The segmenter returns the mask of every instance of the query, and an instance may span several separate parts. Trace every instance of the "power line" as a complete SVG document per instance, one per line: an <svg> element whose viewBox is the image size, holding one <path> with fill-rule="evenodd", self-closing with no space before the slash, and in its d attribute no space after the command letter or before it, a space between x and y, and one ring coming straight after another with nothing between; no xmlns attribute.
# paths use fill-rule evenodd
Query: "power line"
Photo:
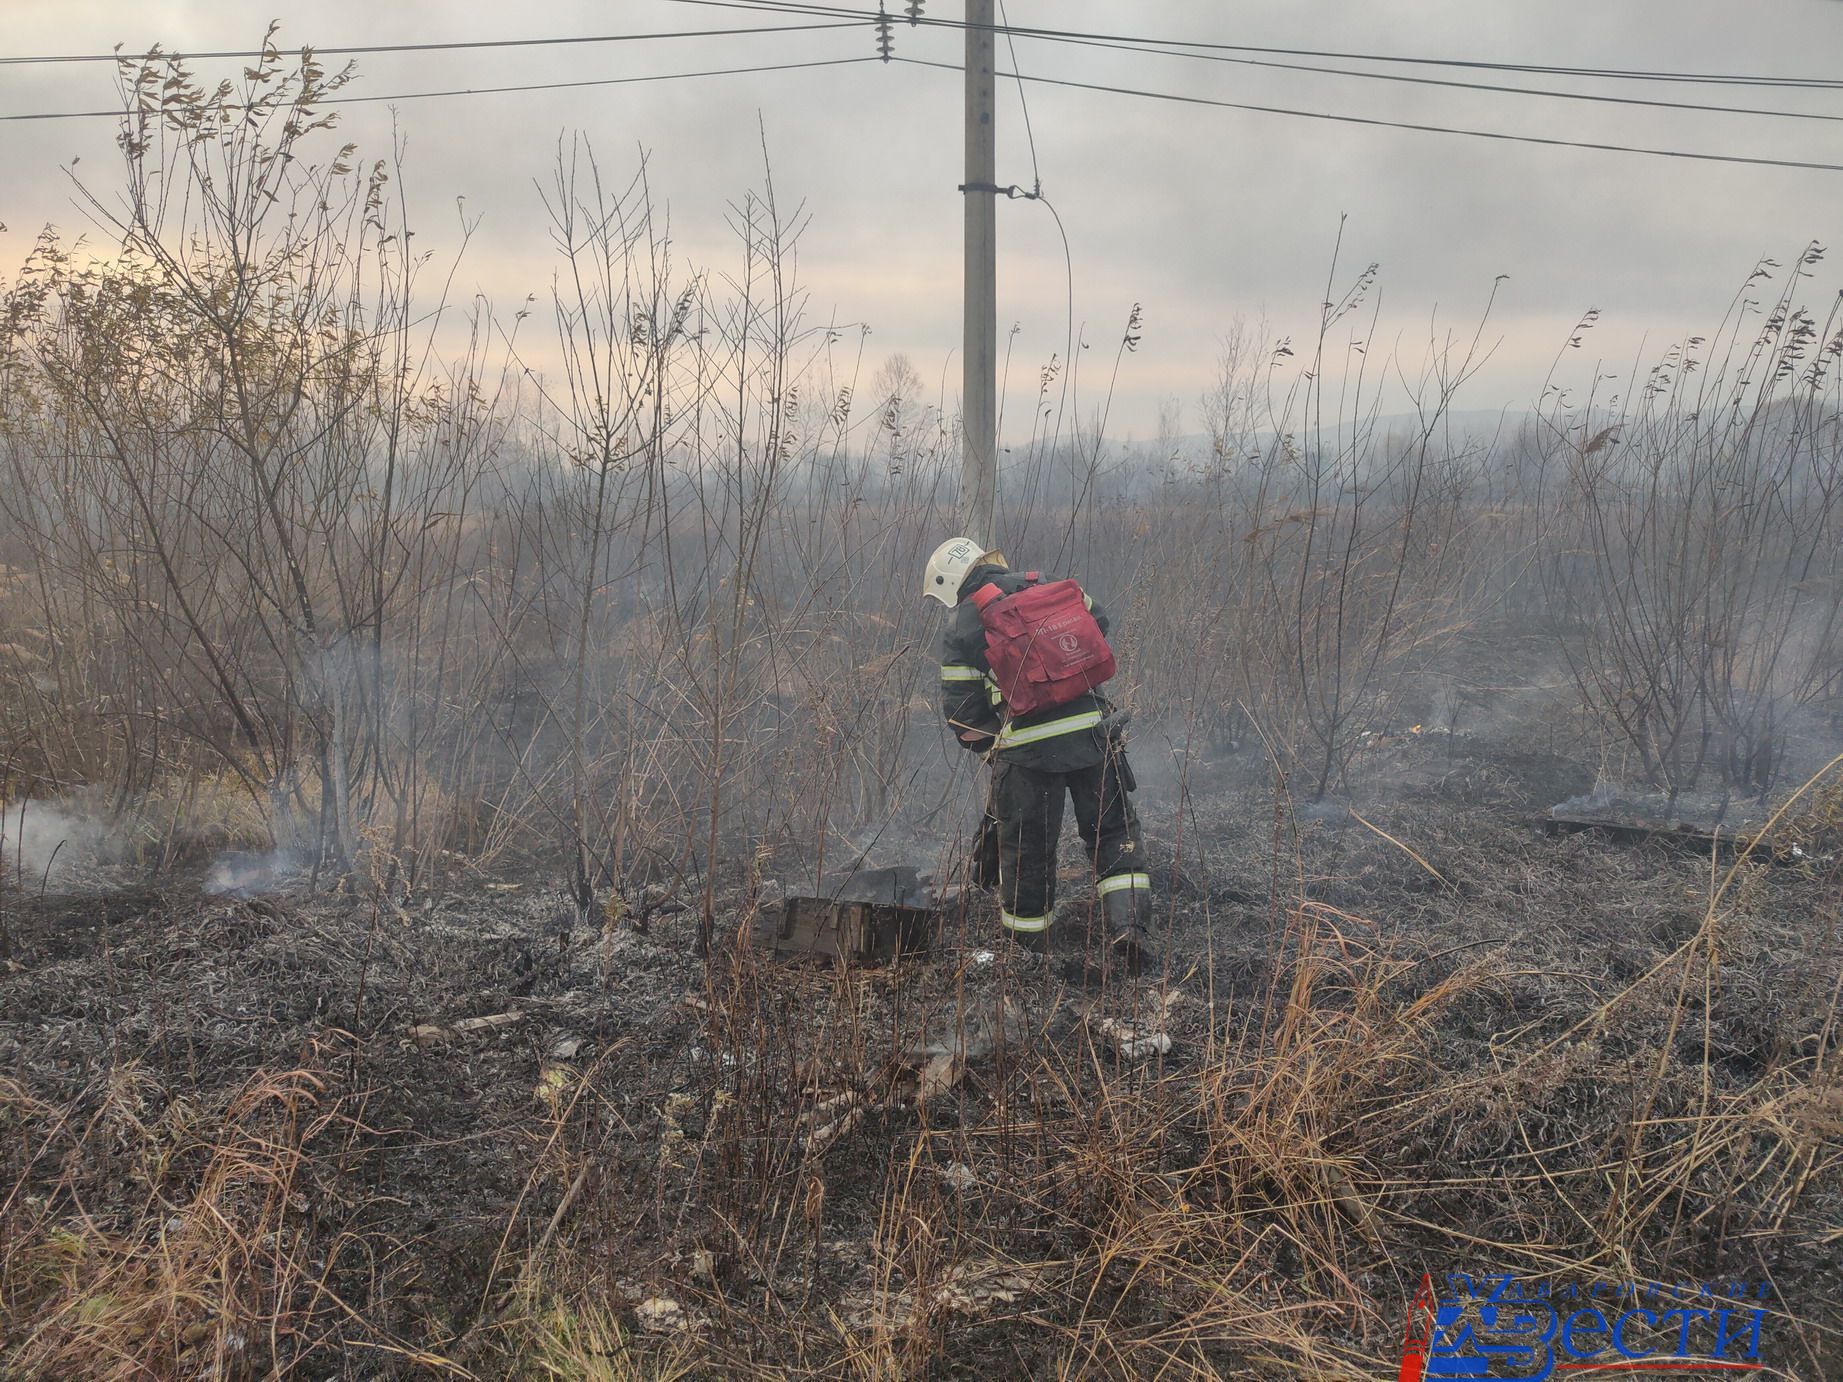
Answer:
<svg viewBox="0 0 1843 1382"><path fill-rule="evenodd" d="M1371 61L1404 62L1574 75L1620 76L1663 81L1663 75L1599 69L1575 69L1293 50L1110 35L1086 35L1070 30L1024 28L1011 25L1006 15L999 28L1010 46L1016 68L1015 37L1117 51L1415 85L1662 109L1843 123L1843 115L1569 91L1285 62L1236 54L1267 53ZM776 11L857 16L818 24L689 31L667 34L619 35L325 49L316 51L335 54L602 43L638 39L814 30L878 23L880 16L832 6L775 4ZM1823 79L1719 77L1693 74L1671 74L1670 80L1737 83L1759 81L1796 89L1843 89L1843 83ZM926 18L918 12L909 16L909 23L964 28L964 22ZM86 61L90 58L51 58L43 59L0 59L0 63L23 61ZM739 6L748 9L763 8L767 0ZM248 56L253 54L202 54L196 56ZM1026 103L1023 116L1029 133L1029 115Z"/></svg>
<svg viewBox="0 0 1843 1382"><path fill-rule="evenodd" d="M1074 31L1030 29L1011 26L1007 20L997 28L1005 34L1016 67L1015 37L1105 50L1394 83L1658 109L1843 123L1839 114L1558 90L1554 89L1325 66L1236 55L1226 51L1187 51L1193 48L1212 48L1218 45L1188 44L1184 41L1079 35ZM1789 89L1826 90L1843 87L1843 82L1817 85L1817 79L1786 79L1800 84ZM912 21L952 27L955 21ZM1364 59L1378 61L1410 61L1385 57ZM1023 113L1028 133L1029 119L1027 103ZM1417 62L1440 63L1437 59L1413 59Z"/></svg>
<svg viewBox="0 0 1843 1382"><path fill-rule="evenodd" d="M1072 251L1061 217L1043 191L1039 162L1030 120L1026 90L1022 77L1018 76L1017 83L1032 165L1033 187L1028 197L1044 206L1053 218L1060 237L1064 255L1067 293L1067 310L1065 322L1065 347L1060 374L1062 390L1058 406L1056 436L1051 443L1052 452L1059 439L1062 421L1065 414L1072 372L1074 295ZM999 16L1003 22L1015 74L1022 71L1016 55L1015 43L1009 32L1009 22L1004 0L999 0Z"/></svg>
<svg viewBox="0 0 1843 1382"><path fill-rule="evenodd" d="M1015 68L1015 37L1119 51L1335 76L1555 99L1710 113L1762 116L1833 123L1843 121L1843 115L1579 92L1330 67L1235 55L1252 53L1489 69L1557 75L1632 78L1644 80L1772 85L1782 89L1843 90L1843 82L1802 78L1763 78L1708 74L1643 72L1302 50L1004 25L995 26L1012 45ZM510 49L834 30L878 23L878 14L797 0L676 0L752 11L842 17L811 24L768 25L649 33L601 34L403 44L347 45L313 49L327 56ZM0 66L135 61L144 58L117 53L0 56ZM159 56L188 60L262 58L262 49L164 53ZM909 23L964 29L964 22L912 15Z"/></svg>
<svg viewBox="0 0 1843 1382"><path fill-rule="evenodd" d="M336 105L606 86L844 66L876 61L875 57L854 57L687 72L650 74L613 78L454 89L326 98L316 105ZM97 118L122 118L136 114L135 110L113 109L0 115L0 122Z"/></svg>
<svg viewBox="0 0 1843 1382"><path fill-rule="evenodd" d="M766 25L697 30L399 44L383 44L310 48L315 55L334 56L604 44L692 38L806 32L862 27L859 19L840 19L821 23ZM152 58L183 60L258 59L284 51L272 47L265 50L243 51L224 50L193 52L156 50L143 55L125 53L0 56L0 66L19 65L139 62Z"/></svg>
<svg viewBox="0 0 1843 1382"><path fill-rule="evenodd" d="M1288 62L1211 52L1192 52L1166 47L1149 47L1126 41L1089 40L1067 37L1043 40L1109 50L1288 71L1454 89L1661 109L1737 115L1749 115L1823 122L1843 122L1843 114L1667 100L1661 98L1592 93L1396 73ZM1026 39L1040 36L1023 34Z"/></svg>
<svg viewBox="0 0 1843 1382"><path fill-rule="evenodd" d="M1041 196L1041 177L1025 88L1020 77L1018 84L1021 109L1031 158L1033 179L1036 195ZM1008 17L1003 0L999 0L999 14L1004 26L1014 69L1022 68L1016 56L1015 44L1010 35Z"/></svg>
<svg viewBox="0 0 1843 1382"><path fill-rule="evenodd" d="M1133 44L1172 50L1186 49L1295 58L1387 63L1599 79L1752 86L1821 91L1843 90L1841 79L1535 64L1241 44L1023 26L993 26L1020 38L1096 44ZM865 18L869 12L802 0L670 0L675 3L815 16ZM967 28L965 21L922 17L919 24L952 29Z"/></svg>
<svg viewBox="0 0 1843 1382"><path fill-rule="evenodd" d="M1519 134L1214 99L1153 90L1043 76L1027 76L1015 70L1001 75L1024 81L1173 102L1417 132L1455 135L1509 142L1730 164L1823 171L1843 171L1843 165L1815 161L1718 154ZM875 58L842 58L675 73L328 98L321 104L332 105L582 88L852 65ZM827 24L681 32L676 34L588 36L421 45L377 45L370 48L326 48L315 52L401 51L622 41L631 38L708 36L714 34L794 31L855 27L869 17L852 11L786 4L779 0L675 0L679 3L716 4L755 10L772 3L777 10L850 15L850 19ZM0 114L0 123L28 121L123 117L124 110L100 110ZM994 31L1026 37L1059 37L1096 46L1118 46L1121 40L993 25ZM912 65L959 71L956 65L911 58L897 59ZM965 23L922 17L918 23L964 29ZM1724 107L1694 107L1740 113L1786 114L1790 112L1737 111ZM1170 40L1130 40L1164 44ZM30 60L0 58L0 63ZM1203 47L1230 47L1234 45L1192 45ZM54 60L88 60L76 56ZM226 53L215 56L256 56Z"/></svg>
<svg viewBox="0 0 1843 1382"><path fill-rule="evenodd" d="M1720 163L1808 170L1843 172L1843 164L1686 151L1490 131L1221 100L1174 93L1049 77L1020 75L1016 72L995 74L1051 85L1179 103L1409 131L1454 135L1509 142ZM952 64L912 58L899 58L903 63L951 71L961 70Z"/></svg>

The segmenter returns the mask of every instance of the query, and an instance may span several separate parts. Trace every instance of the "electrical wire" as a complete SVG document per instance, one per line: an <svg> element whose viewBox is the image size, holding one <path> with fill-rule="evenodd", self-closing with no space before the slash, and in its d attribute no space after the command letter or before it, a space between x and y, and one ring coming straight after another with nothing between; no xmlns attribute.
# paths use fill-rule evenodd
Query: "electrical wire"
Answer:
<svg viewBox="0 0 1843 1382"><path fill-rule="evenodd" d="M1717 74L1667 73L1495 63L1263 47L1013 26L1007 20L994 29L1005 34L1016 68L1016 37L1117 51L1341 77L1562 100L1698 112L1758 116L1832 123L1843 122L1838 114L1591 93L1334 67L1233 55L1255 53L1477 68L1571 76L1772 85L1784 89L1843 90L1843 82L1824 79L1745 77ZM750 26L665 32L552 36L534 38L337 46L312 50L326 56L530 48L833 30L875 24L876 14L794 0L676 0L680 3L714 4L747 11L841 17L814 24ZM138 61L143 58L119 53L0 56L0 66ZM259 59L262 49L165 53L161 56L184 60ZM919 16L911 23L964 30L965 22ZM1027 134L1034 140L1027 104L1023 111Z"/></svg>
<svg viewBox="0 0 1843 1382"><path fill-rule="evenodd" d="M846 66L879 61L875 57L865 56L687 72L634 75L626 77L384 94L324 98L315 105L337 105L606 86ZM97 118L122 118L136 114L134 109L0 114L0 122Z"/></svg>
<svg viewBox="0 0 1843 1382"><path fill-rule="evenodd" d="M1068 237L1062 219L1051 201L1039 191L1036 198L1051 214L1061 239L1065 260L1067 302L1065 343L1060 394L1057 409L1055 430L1050 443L1051 455L1059 443L1064 419L1068 408L1068 399L1075 363L1072 358L1074 345L1073 319L1074 301L1072 254Z"/></svg>
<svg viewBox="0 0 1843 1382"><path fill-rule="evenodd" d="M1045 40L1112 51L1213 62L1258 68L1423 86L1574 101L1704 113L1758 116L1820 122L1843 122L1843 115L1831 113L1660 99L1662 98L1565 91L1544 88L1377 71L1368 71L1208 52L1190 52L1167 47L1149 47L1126 42L1058 38ZM1025 34L1026 39L1038 36Z"/></svg>
<svg viewBox="0 0 1843 1382"><path fill-rule="evenodd" d="M1063 420L1066 414L1069 388L1073 367L1073 323L1074 301L1072 251L1062 219L1043 191L1040 168L1029 115L1027 94L1009 27L1004 0L999 0L999 16L1005 21L1006 35L1018 88L1032 164L1033 187L1027 198L1043 205L1053 218L1060 237L1064 256L1067 293L1065 344L1061 374L1061 395L1057 407L1055 435L1050 443L1052 453L1059 440Z"/></svg>
<svg viewBox="0 0 1843 1382"><path fill-rule="evenodd" d="M1022 76L1015 72L994 74L1042 84L1177 103L1391 129L1460 136L1506 142L1728 164L1843 173L1843 164L1667 149L1603 142L1574 140L1387 119L1222 100L1168 92L1041 76ZM963 70L956 65L920 59L899 57L893 60L907 64L957 72Z"/></svg>
<svg viewBox="0 0 1843 1382"><path fill-rule="evenodd" d="M1843 165L1814 161L1730 155L1528 135L1205 98L1160 91L1042 76L1025 77L1017 68L1015 36L1151 54L1156 53L1348 76L1622 104L1835 121L1843 116L1618 97L1314 67L1219 56L1217 51L1284 53L1565 74L1793 85L1823 90L1843 85L1811 79L1746 78L1703 74L1668 74L1347 54L1095 34L1004 25L991 26L1006 35L1014 63L1009 76L1018 82L1032 158L1033 177L1041 184L1024 83L1032 81L1078 89L1301 118L1538 145L1732 164L1823 171L1843 171ZM546 46L851 28L875 22L876 14L796 0L674 0L757 12L792 13L824 17L826 23L677 31L657 34L593 35L401 45L346 46L315 49L320 54L432 51ZM326 105L582 88L845 65L877 59L844 58L791 64L767 64L704 71L329 98ZM122 110L4 113L0 122L121 117ZM103 54L0 58L0 65L34 62L81 62L103 60ZM964 31L966 22L922 16L916 23ZM170 57L259 57L261 53L224 51ZM895 60L914 65L961 71L954 65L906 57Z"/></svg>
<svg viewBox="0 0 1843 1382"><path fill-rule="evenodd" d="M396 44L310 47L316 56L344 56L397 53L505 49L552 46L589 45L707 37L719 37L832 30L863 27L858 19L839 19L821 23L766 25L698 30ZM79 54L0 56L0 66L108 62L140 62L157 54L131 54L119 50L105 54ZM183 60L256 59L288 50L271 47L266 50L157 51L158 58Z"/></svg>
<svg viewBox="0 0 1843 1382"><path fill-rule="evenodd" d="M1269 46L1141 36L1027 26L994 26L994 30L1005 28L1016 37L1106 45L1133 44L1151 47L1342 61L1375 62L1581 78L1749 86L1826 91L1843 90L1843 79L1572 66ZM674 3L825 17L866 18L870 12L801 0L669 0ZM921 25L953 29L971 27L964 21L925 16L916 21Z"/></svg>
<svg viewBox="0 0 1843 1382"><path fill-rule="evenodd" d="M1041 195L1041 180L1036 148L1030 119L1026 89L1020 77L1017 82L1022 113L1031 159L1034 189L1037 195ZM1005 7L1004 0L999 0L1000 18L1004 20L1006 38L1012 61L1014 72L1020 69Z"/></svg>

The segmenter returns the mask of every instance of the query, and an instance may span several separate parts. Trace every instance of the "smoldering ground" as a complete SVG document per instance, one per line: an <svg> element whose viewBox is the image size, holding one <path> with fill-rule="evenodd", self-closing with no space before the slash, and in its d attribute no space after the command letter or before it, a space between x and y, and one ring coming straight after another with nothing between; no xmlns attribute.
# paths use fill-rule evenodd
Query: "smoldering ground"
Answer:
<svg viewBox="0 0 1843 1382"><path fill-rule="evenodd" d="M1621 1213L1642 1274L1756 1270L1762 1253L1779 1291L1783 1367L1824 1376L1837 1283L1821 1241L1837 1210L1835 1178L1822 1172L1785 1198L1832 1116L1799 1062L1824 1058L1840 946L1834 874L1821 865L1743 871L1722 904L1721 981L1684 1017L1680 967L1705 922L1707 861L1532 830L1528 804L1591 775L1533 739L1403 740L1385 748L1404 787L1355 807L1387 834L1296 820L1258 759L1183 797L1148 785L1142 801L1170 968L1149 985L1089 994L1062 987L1059 964L1091 940L1070 908L1048 966L1006 955L989 912L953 918L925 963L848 974L736 952L700 962L692 911L559 935L543 877L440 886L401 915L359 898L236 899L170 886L125 908L55 894L8 899L14 946L0 1030L12 1114L59 1108L7 1168L26 1185L7 1265L46 1305L19 1343L22 1366L96 1347L103 1326L176 1363L243 1355L267 1328L323 1368L366 1366L374 1344L434 1351L481 1374L542 1349L582 1357L578 1320L600 1300L614 1346L637 1362L690 1349L730 1371L857 1346L813 1323L814 1302L899 1360L941 1356L1029 1373L1050 1368L1102 1308L1114 1344L1163 1336L1201 1369L1299 1346L1360 1360L1395 1342L1407 1262L1440 1260L1459 1235L1520 1242L1559 1178L1585 1216ZM983 1054L923 1102L903 1093L895 1054L935 1034L977 1026L1008 991L1022 1013L1002 1054ZM225 1223L263 1271L233 1298L178 1274L207 1264L204 1224ZM80 1195L89 1218L55 1275L30 1243L64 1195ZM1156 1015L1170 1054L1126 1061L1098 1025ZM1500 1249L1504 1270L1591 1251L1594 1228L1552 1218L1537 1259ZM1682 1185L1670 1209L1626 1202L1599 1168L1609 1146L1637 1183ZM1651 1128L1700 1121L1709 1140L1688 1177L1675 1139L1631 1134L1632 1097ZM102 1120L155 1180L118 1175L80 1131ZM720 935L740 933L756 900L743 879L720 890ZM1122 1250L1150 1254L1168 1274L1156 1290L1108 1269ZM131 1232L155 1192L175 1259ZM890 1227L892 1197L938 1227L923 1241ZM646 1330L667 1300L691 1332ZM1278 1305L1313 1323L1281 1335L1267 1322ZM819 1148L814 1134L855 1106L860 1114ZM1343 1293L1308 1274L1323 1262L1345 1274ZM1079 854L1065 857L1065 888L1080 897ZM1113 1124L1099 1141L1086 1111L1099 1105ZM1698 1113L1707 1088L1730 1114ZM1540 1175L1498 1174L1529 1157ZM916 1318L953 1326L917 1338Z"/></svg>

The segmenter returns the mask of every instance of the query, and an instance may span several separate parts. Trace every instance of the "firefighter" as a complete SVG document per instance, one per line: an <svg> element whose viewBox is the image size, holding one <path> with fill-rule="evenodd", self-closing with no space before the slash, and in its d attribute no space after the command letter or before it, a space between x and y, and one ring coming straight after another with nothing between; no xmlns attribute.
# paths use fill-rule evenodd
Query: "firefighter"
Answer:
<svg viewBox="0 0 1843 1382"><path fill-rule="evenodd" d="M1066 794L1073 803L1080 837L1094 863L1098 894L1113 952L1132 974L1157 961L1151 934L1151 895L1137 816L1129 796L1134 784L1124 751L1122 719L1101 694L1090 690L1063 704L1013 716L993 676L981 608L994 594L1010 595L1030 585L1035 578L1010 571L1003 555L967 537L943 543L927 562L923 593L951 611L941 647L942 710L962 746L992 763L993 775L990 815L997 842L997 878L1002 921L1014 941L1039 954L1047 950L1056 883L1056 859ZM1100 606L1084 595L1083 600L1104 636L1108 620Z"/></svg>

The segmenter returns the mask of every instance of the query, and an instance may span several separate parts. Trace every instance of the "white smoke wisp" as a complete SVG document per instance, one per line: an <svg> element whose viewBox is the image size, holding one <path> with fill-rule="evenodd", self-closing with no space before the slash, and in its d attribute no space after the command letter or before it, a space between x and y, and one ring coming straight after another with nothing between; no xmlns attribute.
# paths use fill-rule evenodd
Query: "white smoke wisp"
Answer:
<svg viewBox="0 0 1843 1382"><path fill-rule="evenodd" d="M97 863L109 831L98 817L73 805L29 799L0 810L0 874L21 887L67 885Z"/></svg>
<svg viewBox="0 0 1843 1382"><path fill-rule="evenodd" d="M1597 780L1589 792L1577 795L1555 804L1550 809L1552 815L1605 812L1617 806L1622 798L1617 785L1602 778Z"/></svg>
<svg viewBox="0 0 1843 1382"><path fill-rule="evenodd" d="M233 851L224 853L216 860L203 885L205 892L240 897L249 897L277 891L306 872L303 862L291 849L278 848L273 850L256 852Z"/></svg>
<svg viewBox="0 0 1843 1382"><path fill-rule="evenodd" d="M156 838L152 824L131 812L119 819L101 805L105 797L81 792L50 799L32 799L0 806L0 881L22 890L45 888L67 893L102 892L122 886L128 873L139 871L134 844ZM225 852L216 859L203 885L207 892L244 896L282 891L308 874L314 856L304 824L290 811L278 810L275 819L276 848Z"/></svg>

